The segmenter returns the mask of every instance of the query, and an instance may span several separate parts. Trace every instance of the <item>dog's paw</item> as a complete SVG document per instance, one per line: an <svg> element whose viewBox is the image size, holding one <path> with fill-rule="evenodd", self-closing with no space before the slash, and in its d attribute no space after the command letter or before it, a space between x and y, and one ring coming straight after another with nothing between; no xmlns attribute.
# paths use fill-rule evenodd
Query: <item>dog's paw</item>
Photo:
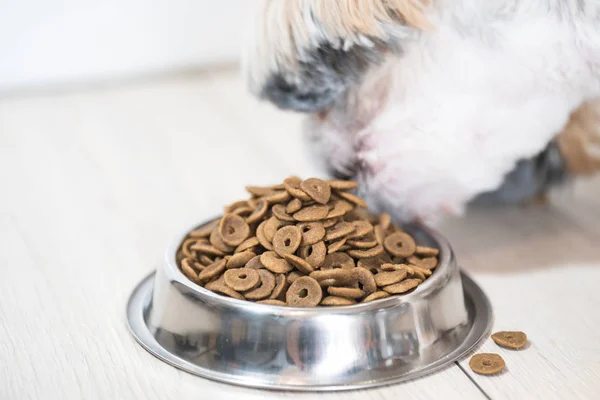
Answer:
<svg viewBox="0 0 600 400"><path fill-rule="evenodd" d="M355 86L369 67L381 63L386 52L401 52L401 41L427 25L424 13L428 0L361 0L357 1L337 0L262 0L244 54L243 65L250 89L255 95L272 103L283 109L305 112L316 112L328 109L343 97L348 89Z"/></svg>

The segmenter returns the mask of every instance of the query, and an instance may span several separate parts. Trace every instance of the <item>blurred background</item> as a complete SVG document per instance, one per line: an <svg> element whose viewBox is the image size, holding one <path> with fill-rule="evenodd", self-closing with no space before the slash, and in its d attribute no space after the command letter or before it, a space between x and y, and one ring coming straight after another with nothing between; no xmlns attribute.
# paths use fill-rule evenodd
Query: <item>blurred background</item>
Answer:
<svg viewBox="0 0 600 400"><path fill-rule="evenodd" d="M246 0L109 0L102 1L83 0L0 0L0 93L43 87L118 81L175 72L184 72L212 65L238 61L244 18L254 2Z"/></svg>

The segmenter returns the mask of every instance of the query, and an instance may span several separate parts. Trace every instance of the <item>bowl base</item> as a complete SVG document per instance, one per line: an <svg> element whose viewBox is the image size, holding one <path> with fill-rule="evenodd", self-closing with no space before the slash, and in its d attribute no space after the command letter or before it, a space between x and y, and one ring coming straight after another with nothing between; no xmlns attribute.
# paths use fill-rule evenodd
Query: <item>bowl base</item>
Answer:
<svg viewBox="0 0 600 400"><path fill-rule="evenodd" d="M256 388L279 390L306 391L338 391L380 386L407 381L440 370L469 353L475 347L488 335L491 328L492 316L491 306L485 294L473 280L462 272L461 277L468 317L467 323L448 334L444 341L432 345L423 352L419 358L408 363L404 360L390 360L378 368L347 375L347 379L334 384L316 385L303 383L301 379L295 380L293 384L279 382L271 377L263 379L256 377L249 378L210 369L211 364L218 355L209 349L195 356L196 363L192 363L181 358L167 350L158 342L146 323L146 316L151 302L155 272L148 276L134 289L127 306L127 320L130 331L139 344L157 358L183 371L206 378L226 383Z"/></svg>

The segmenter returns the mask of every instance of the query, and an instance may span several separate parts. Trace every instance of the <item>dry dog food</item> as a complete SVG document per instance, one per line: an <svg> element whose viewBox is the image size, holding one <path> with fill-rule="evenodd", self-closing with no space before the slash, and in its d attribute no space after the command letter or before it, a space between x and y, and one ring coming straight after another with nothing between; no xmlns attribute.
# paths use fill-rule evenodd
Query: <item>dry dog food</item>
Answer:
<svg viewBox="0 0 600 400"><path fill-rule="evenodd" d="M225 207L223 216L189 233L182 243L178 253L178 265L185 276L198 285L225 296L271 305L304 307L327 306L341 306L373 301L410 292L431 276L438 264L439 250L418 244L411 235L392 223L390 216L386 213L376 216L368 214L364 200L350 192L358 187L353 181L305 179L290 176L282 184L268 187L250 186L246 188L252 197Z"/></svg>
<svg viewBox="0 0 600 400"><path fill-rule="evenodd" d="M501 371L505 368L505 363L501 356L497 354L489 353L475 354L470 360L469 365L470 367L475 373L483 375L490 375L495 374Z"/></svg>
<svg viewBox="0 0 600 400"><path fill-rule="evenodd" d="M503 331L495 333L491 336L496 344L502 347L513 349L519 349L525 346L527 342L527 336L524 332L516 331Z"/></svg>

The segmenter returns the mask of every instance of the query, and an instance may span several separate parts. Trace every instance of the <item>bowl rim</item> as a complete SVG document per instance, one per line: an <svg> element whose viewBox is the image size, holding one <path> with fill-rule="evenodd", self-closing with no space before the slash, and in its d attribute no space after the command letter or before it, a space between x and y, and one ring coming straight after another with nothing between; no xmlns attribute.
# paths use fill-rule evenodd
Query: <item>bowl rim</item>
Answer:
<svg viewBox="0 0 600 400"><path fill-rule="evenodd" d="M449 242L443 235L429 227L421 224L408 224L403 226L412 230L419 230L425 234L437 244L440 251L439 263L431 277L422 284L414 291L402 296L393 296L368 302L342 306L328 307L297 307L262 304L245 300L241 300L222 295L206 289L189 280L177 266L177 251L189 232L222 216L218 215L207 219L203 222L194 224L186 229L174 239L165 252L165 260L162 264L162 269L171 284L175 282L186 290L186 295L190 295L208 304L227 307L256 314L292 314L296 317L312 317L336 314L344 314L360 312L369 312L413 303L413 298L421 298L444 288L453 275L454 270L458 270L455 254Z"/></svg>

